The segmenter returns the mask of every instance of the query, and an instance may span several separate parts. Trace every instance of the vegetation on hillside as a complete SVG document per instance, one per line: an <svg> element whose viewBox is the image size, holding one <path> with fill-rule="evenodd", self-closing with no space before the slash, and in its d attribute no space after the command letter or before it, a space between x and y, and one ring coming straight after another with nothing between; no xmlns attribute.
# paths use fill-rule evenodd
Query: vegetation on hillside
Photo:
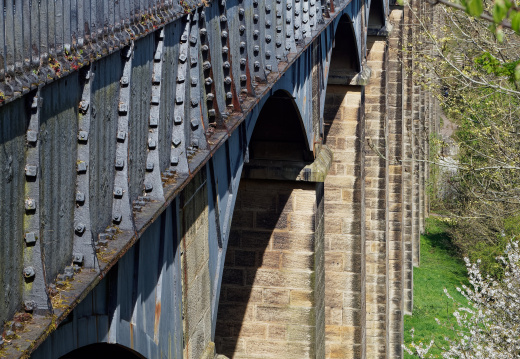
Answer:
<svg viewBox="0 0 520 359"><path fill-rule="evenodd" d="M445 287L452 294L457 301L464 302L464 298L455 288L468 283L466 268L463 262L454 250L454 246L448 234L449 226L447 222L436 217L432 217L426 220L426 233L421 238L420 267L414 268L414 304L412 316L405 316L404 335L404 343L412 350L412 342L411 329L415 330L413 340L417 343L421 342L427 344L433 339L436 343L429 352L435 357L442 358L439 346L446 345L445 337L455 339L455 332L449 327L456 324L453 314L457 309L457 305L444 294ZM412 358L416 357L405 352L405 358ZM448 325L444 326L439 325L436 319Z"/></svg>

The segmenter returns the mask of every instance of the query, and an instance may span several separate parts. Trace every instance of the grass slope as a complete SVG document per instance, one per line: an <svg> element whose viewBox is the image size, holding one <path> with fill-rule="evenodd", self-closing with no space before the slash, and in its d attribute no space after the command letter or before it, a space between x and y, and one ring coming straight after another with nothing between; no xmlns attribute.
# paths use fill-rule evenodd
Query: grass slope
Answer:
<svg viewBox="0 0 520 359"><path fill-rule="evenodd" d="M445 287L455 300L461 303L465 303L465 299L457 292L456 287L467 283L467 272L463 261L457 256L456 251L446 233L447 225L437 218L433 217L426 220L426 234L421 236L420 261L420 267L414 268L413 275L414 286L413 311L413 316L406 315L404 321L404 343L409 347L412 340L410 330L415 329L414 341L427 344L433 339L438 343L445 343L444 337L453 337L453 332L449 329L438 324L434 318L438 318L442 323L447 323L449 328L455 320L452 314L456 307L453 301L446 297L444 293ZM440 350L434 346L430 352L435 357L441 358ZM405 352L405 359L414 357Z"/></svg>

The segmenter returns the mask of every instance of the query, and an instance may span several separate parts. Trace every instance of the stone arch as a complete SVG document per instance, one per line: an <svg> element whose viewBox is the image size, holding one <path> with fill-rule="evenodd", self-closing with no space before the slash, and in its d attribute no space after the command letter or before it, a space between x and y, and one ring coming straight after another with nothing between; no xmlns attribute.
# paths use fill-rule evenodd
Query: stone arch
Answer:
<svg viewBox="0 0 520 359"><path fill-rule="evenodd" d="M337 85L349 85L356 75L360 73L361 69L361 63L358 55L359 51L353 22L348 14L341 15L341 17L336 28L334 42L331 56L328 80L328 84Z"/></svg>
<svg viewBox="0 0 520 359"><path fill-rule="evenodd" d="M324 357L324 313L323 290L315 286L324 285L322 249L316 250L316 243L322 243L322 237L316 237L316 228L322 228L321 217L317 216L316 208L321 208L317 203L323 196L323 182L319 184L302 179L305 169L312 160L312 153L308 148L299 111L292 97L286 91L277 91L267 99L261 110L249 142L249 156L243 170L234 210L222 279L215 337L216 352L232 357L263 357L291 359Z"/></svg>
<svg viewBox="0 0 520 359"><path fill-rule="evenodd" d="M128 359L145 359L145 357L135 351L131 349L118 344L98 343L90 344L74 350L60 357L59 359L89 359L93 358L100 359L111 359L115 358Z"/></svg>

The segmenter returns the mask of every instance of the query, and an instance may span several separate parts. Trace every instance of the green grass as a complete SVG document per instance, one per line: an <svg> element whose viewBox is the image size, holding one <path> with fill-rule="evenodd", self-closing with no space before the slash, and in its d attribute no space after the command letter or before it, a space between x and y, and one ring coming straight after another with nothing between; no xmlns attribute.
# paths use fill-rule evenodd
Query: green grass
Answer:
<svg viewBox="0 0 520 359"><path fill-rule="evenodd" d="M439 344L445 343L444 337L454 337L452 330L448 329L455 321L452 313L458 306L444 294L444 288L447 288L449 293L457 302L466 303L464 297L457 292L456 287L468 283L465 265L457 253L446 233L448 225L437 218L426 219L426 234L421 236L420 261L420 267L414 268L414 291L413 316L406 315L404 321L404 343L409 347L412 340L410 330L415 328L415 336L414 341L429 344L432 339ZM441 351L434 346L429 352L436 357L441 358ZM443 323L447 323L447 327L437 324L435 318L439 319ZM415 358L410 355L405 352L405 358Z"/></svg>

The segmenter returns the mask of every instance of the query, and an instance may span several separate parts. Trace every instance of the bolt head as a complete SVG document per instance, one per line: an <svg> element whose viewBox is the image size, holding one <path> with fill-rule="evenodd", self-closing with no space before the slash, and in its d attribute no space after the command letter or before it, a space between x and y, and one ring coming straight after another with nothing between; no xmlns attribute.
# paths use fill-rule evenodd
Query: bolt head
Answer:
<svg viewBox="0 0 520 359"><path fill-rule="evenodd" d="M36 202L32 199L26 199L25 202L25 207L26 211L31 211L36 209Z"/></svg>
<svg viewBox="0 0 520 359"><path fill-rule="evenodd" d="M76 233L76 234L80 235L84 233L86 229L86 227L83 223L77 222L79 223L76 223L74 228Z"/></svg>
<svg viewBox="0 0 520 359"><path fill-rule="evenodd" d="M112 219L113 223L117 224L121 223L122 219L122 217L121 213L117 212L115 214L114 212Z"/></svg>
<svg viewBox="0 0 520 359"><path fill-rule="evenodd" d="M77 164L77 172L81 174L86 173L87 169L87 163L82 161Z"/></svg>
<svg viewBox="0 0 520 359"><path fill-rule="evenodd" d="M79 131L78 136L78 140L81 142L86 142L88 139L88 132L86 131Z"/></svg>
<svg viewBox="0 0 520 359"><path fill-rule="evenodd" d="M73 253L73 263L75 264L82 265L84 260L84 255L81 253Z"/></svg>
<svg viewBox="0 0 520 359"><path fill-rule="evenodd" d="M35 232L27 232L24 237L27 245L34 245L36 242L36 236Z"/></svg>
<svg viewBox="0 0 520 359"><path fill-rule="evenodd" d="M85 201L85 194L80 192L77 192L76 195L76 202L79 204L83 204Z"/></svg>
<svg viewBox="0 0 520 359"><path fill-rule="evenodd" d="M124 190L120 187L115 187L113 193L115 198L122 198Z"/></svg>
<svg viewBox="0 0 520 359"><path fill-rule="evenodd" d="M25 171L26 177L33 178L37 176L37 166L28 165L25 167Z"/></svg>
<svg viewBox="0 0 520 359"><path fill-rule="evenodd" d="M30 279L34 277L35 275L35 271L33 267L31 266L27 266L29 267L25 267L23 271L23 275L26 279Z"/></svg>
<svg viewBox="0 0 520 359"><path fill-rule="evenodd" d="M117 140L121 142L124 142L126 138L126 132L124 131L119 131L117 135Z"/></svg>

